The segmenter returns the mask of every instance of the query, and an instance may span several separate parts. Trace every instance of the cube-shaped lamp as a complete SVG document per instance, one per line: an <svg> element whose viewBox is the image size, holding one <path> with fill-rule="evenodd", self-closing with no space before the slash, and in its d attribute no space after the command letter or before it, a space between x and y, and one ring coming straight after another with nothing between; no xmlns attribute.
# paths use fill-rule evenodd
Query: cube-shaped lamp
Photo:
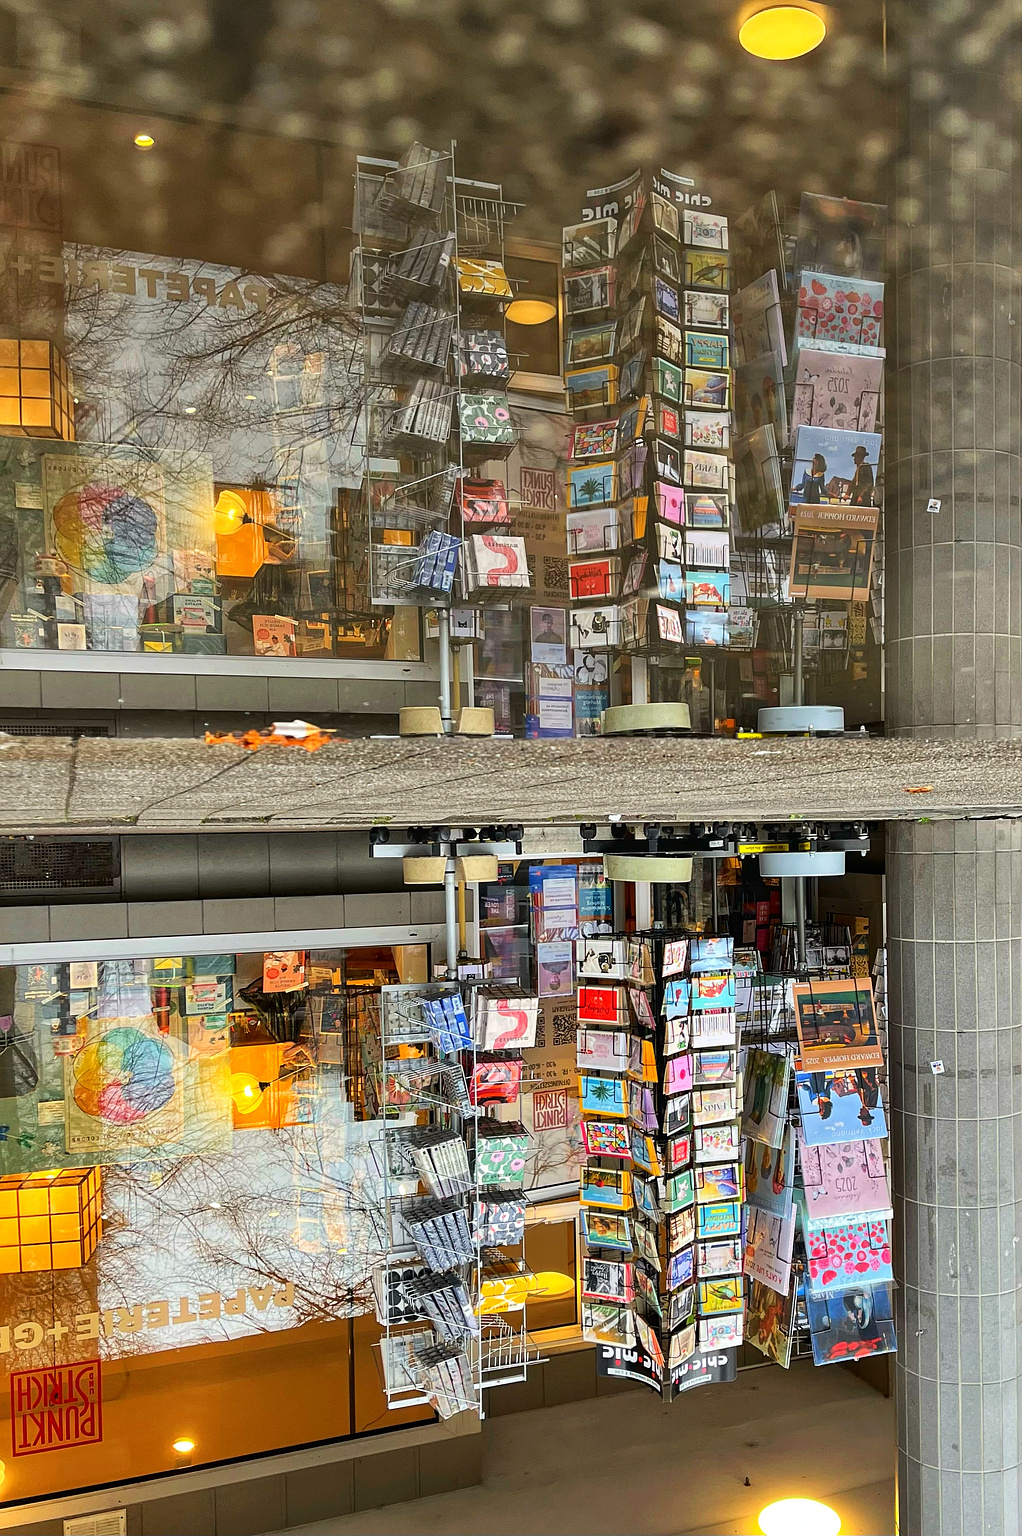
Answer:
<svg viewBox="0 0 1022 1536"><path fill-rule="evenodd" d="M0 1177L0 1275L80 1268L89 1260L102 1234L100 1169L96 1167L45 1171Z"/></svg>
<svg viewBox="0 0 1022 1536"><path fill-rule="evenodd" d="M0 433L33 438L75 440L73 388L68 365L58 348L51 341L0 338Z"/></svg>

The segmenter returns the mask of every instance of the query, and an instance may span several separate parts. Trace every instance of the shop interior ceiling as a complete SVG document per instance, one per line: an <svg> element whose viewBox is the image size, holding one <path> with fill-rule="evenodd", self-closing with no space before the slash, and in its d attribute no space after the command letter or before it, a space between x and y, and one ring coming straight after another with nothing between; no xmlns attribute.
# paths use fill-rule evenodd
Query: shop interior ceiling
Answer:
<svg viewBox="0 0 1022 1536"><path fill-rule="evenodd" d="M900 69L900 53L888 37L884 0L842 0L830 7L831 29L825 47L783 67L748 56L737 43L737 0L357 0L199 0L163 7L134 0L41 0L29 9L0 8L0 80L16 92L3 113L5 135L59 143L64 102L95 104L133 117L122 159L110 113L99 113L64 145L65 171L99 223L123 199L133 131L165 123L203 127L207 171L220 179L222 212L237 212L237 189L268 175L266 135L321 145L333 153L318 188L309 187L307 216L325 227L345 221L355 154L399 156L413 139L440 146L458 140L460 174L504 183L505 196L526 206L516 233L551 240L576 211L585 188L613 183L643 161L662 165L712 187L715 204L737 213L765 191L795 192L807 188L874 200L893 139L888 103ZM154 163L171 140L157 135L149 193L170 198L174 167ZM177 141L168 159L185 157ZM39 86L28 104L20 91Z"/></svg>
<svg viewBox="0 0 1022 1536"><path fill-rule="evenodd" d="M822 738L550 740L362 740L329 743L314 754L284 746L251 753L236 745L183 740L0 738L0 825L12 832L87 830L191 831L273 826L282 829L401 827L423 823L473 825L497 820L527 825L660 821L908 820L1022 815L1022 742L893 738Z"/></svg>

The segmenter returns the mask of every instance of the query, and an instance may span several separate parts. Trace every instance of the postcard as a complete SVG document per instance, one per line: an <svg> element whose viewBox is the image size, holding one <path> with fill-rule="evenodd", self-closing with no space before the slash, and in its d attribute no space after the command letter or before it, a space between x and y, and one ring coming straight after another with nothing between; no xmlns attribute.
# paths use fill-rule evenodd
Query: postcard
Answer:
<svg viewBox="0 0 1022 1536"><path fill-rule="evenodd" d="M730 634L728 612L721 610L713 610L706 608L686 613L685 622L685 644L695 647L728 647Z"/></svg>
<svg viewBox="0 0 1022 1536"><path fill-rule="evenodd" d="M708 1009L693 1014L691 1018L691 1039L695 1047L705 1049L712 1046L733 1045L736 1041L736 1011L732 1009Z"/></svg>
<svg viewBox="0 0 1022 1536"><path fill-rule="evenodd" d="M643 1220L636 1220L633 1225L635 1244L638 1254L659 1274L662 1268L658 1248L656 1227Z"/></svg>
<svg viewBox="0 0 1022 1536"><path fill-rule="evenodd" d="M683 973L686 967L688 950L688 941L683 939L665 941L662 960L661 973L664 978L668 978Z"/></svg>
<svg viewBox="0 0 1022 1536"><path fill-rule="evenodd" d="M742 1244L739 1237L731 1240L700 1242L697 1246L699 1274L702 1278L732 1274L741 1274L743 1269L743 1259Z"/></svg>
<svg viewBox="0 0 1022 1536"><path fill-rule="evenodd" d="M656 354L674 364L681 364L684 356L684 336L682 330L665 316L661 314L656 314L654 328L654 347Z"/></svg>
<svg viewBox="0 0 1022 1536"><path fill-rule="evenodd" d="M820 1297L807 1296L806 1300L814 1362L819 1365L895 1352L897 1347L893 1318L891 1285L882 1283L874 1286L863 1284Z"/></svg>
<svg viewBox="0 0 1022 1536"><path fill-rule="evenodd" d="M783 1141L787 1118L791 1065L791 1055L786 1051L770 1051L754 1048L747 1053L744 1078L745 1101L742 1123L742 1133L745 1138L772 1147L780 1146Z"/></svg>
<svg viewBox="0 0 1022 1536"><path fill-rule="evenodd" d="M852 1223L805 1230L807 1264L806 1288L809 1295L815 1297L858 1284L870 1285L893 1280L890 1236L887 1221Z"/></svg>
<svg viewBox="0 0 1022 1536"><path fill-rule="evenodd" d="M690 1131L692 1124L692 1108L691 1101L684 1097L678 1097L668 1101L664 1108L662 1130L665 1137L680 1136Z"/></svg>
<svg viewBox="0 0 1022 1536"><path fill-rule="evenodd" d="M719 371L730 368L730 340L726 333L715 331L702 332L698 331L686 331L684 361L686 367Z"/></svg>
<svg viewBox="0 0 1022 1536"><path fill-rule="evenodd" d="M680 227L678 206L672 201L652 191L650 200L655 230L661 230L675 240L679 238Z"/></svg>
<svg viewBox="0 0 1022 1536"><path fill-rule="evenodd" d="M602 366L565 370L565 386L568 403L571 409L580 409L600 405L614 405L617 400L618 369L612 364L606 364Z"/></svg>
<svg viewBox="0 0 1022 1536"><path fill-rule="evenodd" d="M694 1249L690 1247L670 1257L667 1275L667 1289L672 1291L691 1282L694 1276Z"/></svg>
<svg viewBox="0 0 1022 1536"><path fill-rule="evenodd" d="M629 1220L624 1215L609 1215L598 1212L590 1208L583 1208L580 1213L581 1234L586 1243L592 1247L607 1247L631 1252L632 1240Z"/></svg>
<svg viewBox="0 0 1022 1536"><path fill-rule="evenodd" d="M697 449L727 451L731 446L731 428L728 414L714 411L688 410L684 414L682 426L685 446ZM718 486L725 489L728 484L728 474L726 467L722 475L717 469L710 480L691 478L686 474L686 484Z"/></svg>
<svg viewBox="0 0 1022 1536"><path fill-rule="evenodd" d="M642 1170L657 1178L663 1174L655 1141L650 1135L639 1132L633 1129L631 1133L631 1160Z"/></svg>
<svg viewBox="0 0 1022 1536"><path fill-rule="evenodd" d="M827 1224L842 1219L886 1219L893 1215L885 1164L878 1140L857 1140L826 1145L812 1145L799 1135L799 1162L802 1174L805 1220L810 1227Z"/></svg>
<svg viewBox="0 0 1022 1536"><path fill-rule="evenodd" d="M657 1223L661 1220L661 1213L654 1181L635 1174L633 1182L634 1207L637 1212Z"/></svg>
<svg viewBox="0 0 1022 1536"><path fill-rule="evenodd" d="M619 443L622 448L641 439L643 435L649 410L650 402L648 396L643 396L635 403L623 411L618 420L618 435Z"/></svg>
<svg viewBox="0 0 1022 1536"><path fill-rule="evenodd" d="M796 323L796 344L812 340L838 349L846 347L879 347L884 307L884 286L882 282L803 271L798 280Z"/></svg>
<svg viewBox="0 0 1022 1536"><path fill-rule="evenodd" d="M794 1291L788 1284L781 1293L754 1277L751 1283L745 1321L745 1339L769 1359L786 1369L790 1364L794 1332Z"/></svg>
<svg viewBox="0 0 1022 1536"><path fill-rule="evenodd" d="M612 648L619 643L621 635L621 610L615 605L571 610L570 622L571 626L570 637L572 650L595 650Z"/></svg>
<svg viewBox="0 0 1022 1536"><path fill-rule="evenodd" d="M779 525L786 519L786 504L783 492L780 459L774 425L767 423L755 431L737 439L735 446L735 469L737 485L737 500L744 532L754 533L763 528Z"/></svg>
<svg viewBox="0 0 1022 1536"><path fill-rule="evenodd" d="M612 502L616 495L616 465L613 459L570 467L568 471L569 504L572 509L583 509Z"/></svg>
<svg viewBox="0 0 1022 1536"><path fill-rule="evenodd" d="M796 1072L796 1086L802 1122L802 1135L808 1146L820 1146L860 1140L879 1140L887 1137L887 1125L880 1094L876 1067L850 1070Z"/></svg>
<svg viewBox="0 0 1022 1536"><path fill-rule="evenodd" d="M696 1204L740 1200L742 1191L741 1165L737 1162L720 1164L697 1165L695 1169ZM700 1235L707 1235L704 1230Z"/></svg>
<svg viewBox="0 0 1022 1536"><path fill-rule="evenodd" d="M874 432L848 431L801 425L795 435L790 503L810 506L822 503L838 503L848 506L872 507L882 434Z"/></svg>
<svg viewBox="0 0 1022 1536"><path fill-rule="evenodd" d="M714 1088L695 1089L691 1097L693 1124L697 1126L717 1123L736 1119L738 1113L737 1090L735 1086L722 1086Z"/></svg>
<svg viewBox="0 0 1022 1536"><path fill-rule="evenodd" d="M661 273L672 283L677 284L680 280L681 271L679 253L671 243L658 235L654 235L652 243L653 259L654 268Z"/></svg>
<svg viewBox="0 0 1022 1536"><path fill-rule="evenodd" d="M666 400L677 403L681 402L683 390L683 374L681 368L662 358L656 357L653 362L654 378L653 385L654 393Z"/></svg>
<svg viewBox="0 0 1022 1536"><path fill-rule="evenodd" d="M653 1312L658 1320L662 1320L662 1309L657 1288L651 1277L642 1266L636 1266L635 1273L635 1282L637 1298L641 1300L647 1309Z"/></svg>
<svg viewBox="0 0 1022 1536"><path fill-rule="evenodd" d="M678 289L660 276L655 276L653 286L654 305L657 312L666 316L675 323L681 323L681 309Z"/></svg>
<svg viewBox="0 0 1022 1536"><path fill-rule="evenodd" d="M788 1125L780 1148L773 1148L763 1143L752 1141L746 1142L745 1165L745 1198L748 1204L783 1218L789 1215L792 1208L795 1166L795 1134L793 1128Z"/></svg>
<svg viewBox="0 0 1022 1536"><path fill-rule="evenodd" d="M680 438L682 433L682 417L679 407L672 403L658 400L656 405L655 422L655 431L659 435L671 438Z"/></svg>
<svg viewBox="0 0 1022 1536"><path fill-rule="evenodd" d="M700 491L686 491L684 499L684 512L680 520L695 528L714 528L725 529L730 526L730 508L728 494L710 494Z"/></svg>
<svg viewBox="0 0 1022 1536"><path fill-rule="evenodd" d="M565 367L570 368L584 366L613 356L615 349L617 326L616 320L582 327L577 327L568 331L565 346Z"/></svg>
<svg viewBox="0 0 1022 1536"><path fill-rule="evenodd" d="M708 1009L734 1009L736 999L734 974L728 971L718 974L701 974L691 977L691 1004L693 1012ZM726 573L692 573L699 580L720 581Z"/></svg>
<svg viewBox="0 0 1022 1536"><path fill-rule="evenodd" d="M723 454L716 454L696 449L686 448L684 453L682 478L686 486L712 490L725 490L729 487L730 473L730 463Z"/></svg>
<svg viewBox="0 0 1022 1536"><path fill-rule="evenodd" d="M669 561L659 560L657 566L657 589L660 596L668 601L680 603L684 600L686 594L685 585L685 577L680 565Z"/></svg>
<svg viewBox="0 0 1022 1536"><path fill-rule="evenodd" d="M611 260L616 254L617 219L611 218L602 218L564 227L562 231L562 265L567 268L589 268Z"/></svg>
<svg viewBox="0 0 1022 1536"><path fill-rule="evenodd" d="M693 1063L691 1054L672 1056L665 1062L664 1071L663 1091L667 1096L690 1092L693 1086Z"/></svg>
<svg viewBox="0 0 1022 1536"><path fill-rule="evenodd" d="M730 256L725 252L706 249L689 249L684 252L683 263L684 284L688 287L724 292L730 288L731 276Z"/></svg>
<svg viewBox="0 0 1022 1536"><path fill-rule="evenodd" d="M631 1303L634 1298L634 1273L633 1264L584 1256L582 1292L584 1298L619 1302L625 1304Z"/></svg>
<svg viewBox="0 0 1022 1536"><path fill-rule="evenodd" d="M879 508L832 505L807 506L800 504L793 507L793 539L788 581L789 596L863 602L868 601L879 516Z"/></svg>
<svg viewBox="0 0 1022 1536"><path fill-rule="evenodd" d="M727 372L688 367L684 370L684 385L683 402L688 407L701 407L727 410L730 406L731 374Z"/></svg>
<svg viewBox="0 0 1022 1536"><path fill-rule="evenodd" d="M626 1212L632 1208L632 1176L628 1170L598 1168L591 1165L584 1165L580 1171L580 1204Z"/></svg>
<svg viewBox="0 0 1022 1536"><path fill-rule="evenodd" d="M698 1321L699 1352L708 1353L739 1346L743 1342L744 1326L744 1317L742 1312L701 1317Z"/></svg>
<svg viewBox="0 0 1022 1536"><path fill-rule="evenodd" d="M695 1237L695 1209L694 1204L671 1213L668 1220L668 1245L670 1254L672 1255L691 1245Z"/></svg>
<svg viewBox="0 0 1022 1536"><path fill-rule="evenodd" d="M731 936L697 936L690 941L689 952L689 968L692 975L715 971L722 971L733 963L734 941Z"/></svg>
<svg viewBox="0 0 1022 1536"><path fill-rule="evenodd" d="M732 1049L698 1050L693 1054L693 1085L701 1087L724 1083L732 1083L736 1081L738 1052Z"/></svg>
<svg viewBox="0 0 1022 1536"><path fill-rule="evenodd" d="M618 1304L607 1302L582 1302L582 1325L583 1337L587 1342L633 1348L635 1341L634 1315L629 1309Z"/></svg>
<svg viewBox="0 0 1022 1536"><path fill-rule="evenodd" d="M615 304L615 268L609 264L578 272L566 271L564 275L564 308L567 315L611 307Z"/></svg>
<svg viewBox="0 0 1022 1536"><path fill-rule="evenodd" d="M651 1031L655 1030L656 1023L649 998L643 987L627 986L626 993L631 1010L637 1023L642 1027Z"/></svg>
<svg viewBox="0 0 1022 1536"><path fill-rule="evenodd" d="M668 608L658 604L656 610L657 626L659 637L663 642L680 645L685 643L685 634L681 614L677 610Z"/></svg>
<svg viewBox="0 0 1022 1536"><path fill-rule="evenodd" d="M629 1036L626 1031L588 1028L579 1028L576 1038L576 1059L578 1067L591 1068L601 1071L622 1072L627 1071L629 1052Z"/></svg>
<svg viewBox="0 0 1022 1536"><path fill-rule="evenodd" d="M745 1243L745 1270L750 1276L782 1293L786 1292L790 1282L796 1219L794 1205L786 1217L781 1217L755 1207L749 1206L747 1212Z"/></svg>
<svg viewBox="0 0 1022 1536"><path fill-rule="evenodd" d="M578 512L568 511L566 521L569 556L577 556L612 551L620 548L621 538L617 509L609 507L594 511Z"/></svg>
<svg viewBox="0 0 1022 1536"><path fill-rule="evenodd" d="M618 422L614 420L576 425L572 430L569 451L570 457L574 459L598 459L613 455L617 452L618 432Z"/></svg>
<svg viewBox="0 0 1022 1536"><path fill-rule="evenodd" d="M627 1083L623 1077L598 1076L582 1074L579 1078L579 1100L582 1113L613 1118L626 1118L628 1111Z"/></svg>
<svg viewBox="0 0 1022 1536"><path fill-rule="evenodd" d="M620 371L620 400L627 400L641 391L644 380L647 356L644 347L622 363Z"/></svg>
<svg viewBox="0 0 1022 1536"><path fill-rule="evenodd" d="M686 328L727 330L730 320L730 302L727 293L688 289L682 295L682 312L683 322Z"/></svg>
<svg viewBox="0 0 1022 1536"><path fill-rule="evenodd" d="M661 481L656 484L657 510L659 516L666 521L679 525L685 522L685 493L677 486Z"/></svg>
<svg viewBox="0 0 1022 1536"><path fill-rule="evenodd" d="M692 1317L695 1306L695 1286L691 1284L675 1290L669 1297L665 1322L666 1327L672 1332L687 1325Z"/></svg>
<svg viewBox="0 0 1022 1536"><path fill-rule="evenodd" d="M728 1313L742 1310L744 1302L744 1281L740 1275L709 1280L700 1280L698 1286L698 1300L699 1312L701 1316L719 1313Z"/></svg>
<svg viewBox="0 0 1022 1536"><path fill-rule="evenodd" d="M629 1159L631 1155L630 1131L626 1122L583 1120L581 1124L582 1139L585 1150L589 1155L594 1156Z"/></svg>
<svg viewBox="0 0 1022 1536"><path fill-rule="evenodd" d="M690 207L681 209L682 223L682 244L689 246L727 251L729 245L728 232L728 219L724 216L710 213Z"/></svg>
<svg viewBox="0 0 1022 1536"><path fill-rule="evenodd" d="M667 1362L669 1370L681 1365L692 1357L696 1350L696 1327L693 1323L672 1333L669 1338Z"/></svg>
<svg viewBox="0 0 1022 1536"><path fill-rule="evenodd" d="M882 354L855 355L822 350L808 344L800 347L795 358L792 415L792 429L807 426L872 433L877 427L884 363Z"/></svg>
<svg viewBox="0 0 1022 1536"><path fill-rule="evenodd" d="M637 300L623 316L617 331L617 350L623 353L628 351L638 338L641 332L646 300L644 296Z"/></svg>
<svg viewBox="0 0 1022 1536"><path fill-rule="evenodd" d="M735 400L736 432L742 437L769 423L774 429L778 445L784 447L788 442L787 405L783 367L777 353L771 352L754 357L735 370Z"/></svg>
<svg viewBox="0 0 1022 1536"><path fill-rule="evenodd" d="M733 1122L718 1125L693 1128L695 1160L698 1165L721 1160L735 1161L741 1156L741 1140L740 1127Z"/></svg>
<svg viewBox="0 0 1022 1536"><path fill-rule="evenodd" d="M665 1152L667 1175L664 1186L663 1209L666 1214L692 1206L695 1200L693 1170L682 1166L678 1171L673 1171L677 1166L675 1159L678 1153L675 1143L671 1143ZM685 1162L689 1161L690 1151L682 1147ZM687 1146L687 1137L678 1139Z"/></svg>
<svg viewBox="0 0 1022 1536"><path fill-rule="evenodd" d="M883 272L885 239L888 213L886 205L866 203L824 194L802 192L800 202L794 260L795 273L818 272L841 275L845 278L879 279Z"/></svg>
<svg viewBox="0 0 1022 1536"><path fill-rule="evenodd" d="M871 979L866 976L847 980L817 981L793 985L791 992L801 1050L800 1064L803 1071L861 1067L882 1065L883 1059L878 1032Z"/></svg>
<svg viewBox="0 0 1022 1536"><path fill-rule="evenodd" d="M739 1236L741 1232L742 1205L739 1199L719 1202L699 1203L699 1191L697 1186L697 1229L700 1240L704 1241L722 1237ZM696 1173L698 1186L699 1169Z"/></svg>

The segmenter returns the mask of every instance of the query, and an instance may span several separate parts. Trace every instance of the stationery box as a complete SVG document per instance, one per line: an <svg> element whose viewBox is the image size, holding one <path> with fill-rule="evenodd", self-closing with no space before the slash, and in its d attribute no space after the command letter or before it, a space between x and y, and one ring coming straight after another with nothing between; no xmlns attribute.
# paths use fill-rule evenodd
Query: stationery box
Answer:
<svg viewBox="0 0 1022 1536"><path fill-rule="evenodd" d="M187 655L226 655L226 636L222 634L184 630L182 636L182 652Z"/></svg>
<svg viewBox="0 0 1022 1536"><path fill-rule="evenodd" d="M569 565L570 596L572 601L616 597L620 589L620 557L615 555L603 558Z"/></svg>
<svg viewBox="0 0 1022 1536"><path fill-rule="evenodd" d="M222 626L221 619L221 601L214 597L178 593L171 596L172 621L184 631L219 632Z"/></svg>

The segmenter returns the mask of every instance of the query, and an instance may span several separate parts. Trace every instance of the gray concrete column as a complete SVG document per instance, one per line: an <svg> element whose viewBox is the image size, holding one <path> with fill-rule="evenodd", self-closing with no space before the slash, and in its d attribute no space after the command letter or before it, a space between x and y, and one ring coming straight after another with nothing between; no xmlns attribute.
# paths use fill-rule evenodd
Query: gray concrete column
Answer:
<svg viewBox="0 0 1022 1536"><path fill-rule="evenodd" d="M888 905L891 1133L895 1215L896 1314L899 1350L895 1368L899 1442L898 1492L900 1536L1018 1536L1022 1529L1019 1476L1022 1393L1022 950L1022 822L1002 821L888 825ZM931 1062L943 1062L943 1074L933 1075Z"/></svg>
<svg viewBox="0 0 1022 1536"><path fill-rule="evenodd" d="M910 0L891 12L898 145L892 191L887 296L886 565L887 730L924 736L1017 737L1022 733L1022 568L1020 521L1022 489L1022 237L1022 46L1018 8L984 0ZM942 504L936 516L926 510L931 497Z"/></svg>

